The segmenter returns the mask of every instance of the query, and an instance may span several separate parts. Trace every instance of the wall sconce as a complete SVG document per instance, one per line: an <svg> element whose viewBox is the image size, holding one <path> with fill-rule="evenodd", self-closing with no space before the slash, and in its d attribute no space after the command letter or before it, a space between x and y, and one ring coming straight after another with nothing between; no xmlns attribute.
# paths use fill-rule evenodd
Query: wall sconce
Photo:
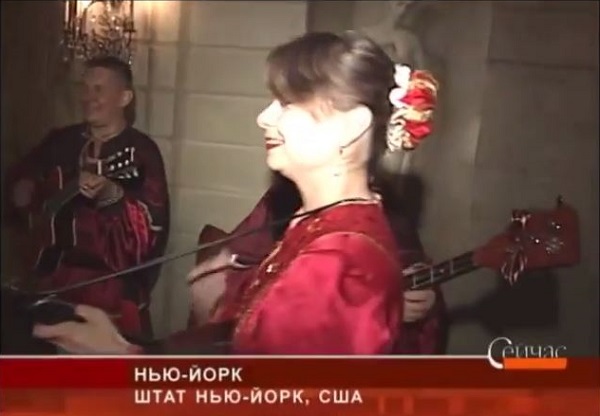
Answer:
<svg viewBox="0 0 600 416"><path fill-rule="evenodd" d="M87 1L75 0L64 0L64 35L61 44L65 61L72 61L78 59L86 60L104 56L115 56L131 64L133 56L133 39L135 31L134 24L134 0L116 0L101 1L97 0Z"/></svg>

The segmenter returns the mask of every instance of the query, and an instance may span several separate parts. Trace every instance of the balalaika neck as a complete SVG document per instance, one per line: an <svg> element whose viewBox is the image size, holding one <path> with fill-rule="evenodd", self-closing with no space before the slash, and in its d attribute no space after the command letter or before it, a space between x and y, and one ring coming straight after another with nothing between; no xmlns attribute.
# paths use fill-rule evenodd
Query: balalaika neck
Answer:
<svg viewBox="0 0 600 416"><path fill-rule="evenodd" d="M433 285L445 282L459 276L473 271L479 267L473 263L473 252L470 251L444 262L428 267L405 273L405 278L408 279L408 290L416 290L428 288Z"/></svg>

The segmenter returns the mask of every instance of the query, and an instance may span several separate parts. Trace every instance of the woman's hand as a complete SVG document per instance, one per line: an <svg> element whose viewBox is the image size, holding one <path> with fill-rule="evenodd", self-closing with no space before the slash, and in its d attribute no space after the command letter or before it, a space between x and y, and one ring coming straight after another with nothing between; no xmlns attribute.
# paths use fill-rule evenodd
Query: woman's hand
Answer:
<svg viewBox="0 0 600 416"><path fill-rule="evenodd" d="M188 274L186 278L188 284L193 288L196 282L200 280L204 277L219 272L232 265L231 261L232 255L228 248L223 248L219 253L196 265Z"/></svg>
<svg viewBox="0 0 600 416"><path fill-rule="evenodd" d="M78 305L75 310L76 314L85 319L84 323L71 321L49 326L39 324L34 326L33 333L35 337L43 339L63 349L75 354L127 354L132 345L127 342L120 334L115 326L105 312L97 308L84 305Z"/></svg>
<svg viewBox="0 0 600 416"><path fill-rule="evenodd" d="M226 271L231 265L231 254L229 250L224 248L216 255L200 263L193 268L187 276L186 280L190 286L192 311L197 322L203 322L215 302L221 295L224 289L225 283ZM209 298L212 294L213 298Z"/></svg>

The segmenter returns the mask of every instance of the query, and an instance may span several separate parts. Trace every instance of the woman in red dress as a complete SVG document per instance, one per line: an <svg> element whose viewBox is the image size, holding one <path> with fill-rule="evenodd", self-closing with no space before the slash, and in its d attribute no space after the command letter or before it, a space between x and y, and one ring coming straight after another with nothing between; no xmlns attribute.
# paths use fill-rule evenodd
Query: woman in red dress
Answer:
<svg viewBox="0 0 600 416"><path fill-rule="evenodd" d="M224 280L225 290L220 294L216 293L217 300L208 317L209 322L219 322L219 306L235 301L238 293L253 277L255 268L237 268L231 263L232 255L236 254L246 259L262 259L268 255L277 241L281 239L287 227L287 220L280 224L278 220L289 218L302 204L300 195L294 183L280 174L273 173L271 186L248 215L235 228L231 234L241 234L276 221L277 225L232 241L222 248L219 253L197 265L188 275L188 279L195 283L191 284L192 300L192 310L189 323L190 327L206 320L207 307L213 302L208 295L215 290L207 287L221 286ZM394 353L403 354L443 354L447 326L445 321L446 311L442 292L437 288L404 292L402 334L400 341L394 348ZM402 200L386 197L385 213L406 265L414 267L427 262L425 254L415 226ZM383 195L396 195L390 187L397 184L386 180Z"/></svg>
<svg viewBox="0 0 600 416"><path fill-rule="evenodd" d="M377 163L385 151L411 147L426 132L431 111L431 97L435 96L436 83L425 73L404 74L374 42L357 34L310 33L276 48L270 55L267 63L269 86L275 100L257 117L257 123L264 131L268 167L294 181L303 202L297 213L305 215L290 222L282 238L252 274L215 312L213 321L233 322L231 352L238 354L389 354L403 337L400 331L403 316L401 280L397 278L406 264L384 213L384 199L373 191ZM93 353L140 354L151 350L126 341L118 332L104 313L94 308L79 305L77 312L87 321L83 323L69 322L51 326L37 326L33 333L75 353ZM191 341L197 328L158 343L163 352L173 353ZM416 88L419 92L420 103L406 101Z"/></svg>

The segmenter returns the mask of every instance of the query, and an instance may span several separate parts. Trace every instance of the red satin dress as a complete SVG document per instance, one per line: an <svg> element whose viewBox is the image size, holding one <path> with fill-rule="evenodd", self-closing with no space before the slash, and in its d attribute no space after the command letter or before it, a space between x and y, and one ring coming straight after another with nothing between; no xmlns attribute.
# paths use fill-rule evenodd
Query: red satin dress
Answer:
<svg viewBox="0 0 600 416"><path fill-rule="evenodd" d="M71 202L75 221L76 246L66 251L57 269L49 275L39 276L40 288L53 289L88 280L133 266L160 255L164 252L169 230L169 198L163 161L159 150L152 138L129 126L121 133L103 144L99 157L103 158L127 147L134 146L134 161L142 173L143 180L133 185L124 186L125 196L116 203L103 208L97 208L92 201L80 195ZM62 297L67 301L99 307L115 318L115 322L123 333L134 336L149 328L149 314L147 306L150 299L150 293L160 270L156 268L123 278L111 280L66 293ZM77 177L80 158L84 147L88 141L85 125L79 124L53 131L19 163L9 171L5 187L6 195L12 195L14 186L20 179L37 179L56 166L62 167L65 182ZM9 203L7 214L12 216L13 222L19 218L19 211Z"/></svg>
<svg viewBox="0 0 600 416"><path fill-rule="evenodd" d="M425 318L419 321L410 323L400 323L402 336L398 338L393 349L393 354L437 354L443 352L443 343L447 326L445 322L446 308L442 293L436 286L436 301L433 307ZM386 219L392 224L392 232L399 247L398 254L403 267L407 267L416 263L428 263L417 232L404 218L395 217ZM256 269L233 270L227 274L225 291L217 303L211 321L217 322L231 317L236 314L231 312L239 301L240 294L250 283L256 273ZM268 255L275 243L269 230L265 230L232 241L229 245L230 251L254 258L262 258ZM242 233L251 229L257 228L273 220L269 213L267 201L271 191L267 191L251 212L235 229L232 234ZM228 314L224 311L225 305L230 305Z"/></svg>
<svg viewBox="0 0 600 416"><path fill-rule="evenodd" d="M237 285L235 294L231 288L213 315L213 322L237 319L233 339L233 351L238 354L390 354L400 335L399 330L402 317L402 293L401 282L397 277L401 270L397 246L379 203L359 203L344 204L327 209L313 216L302 219L288 228L282 239L265 259L243 283Z"/></svg>

